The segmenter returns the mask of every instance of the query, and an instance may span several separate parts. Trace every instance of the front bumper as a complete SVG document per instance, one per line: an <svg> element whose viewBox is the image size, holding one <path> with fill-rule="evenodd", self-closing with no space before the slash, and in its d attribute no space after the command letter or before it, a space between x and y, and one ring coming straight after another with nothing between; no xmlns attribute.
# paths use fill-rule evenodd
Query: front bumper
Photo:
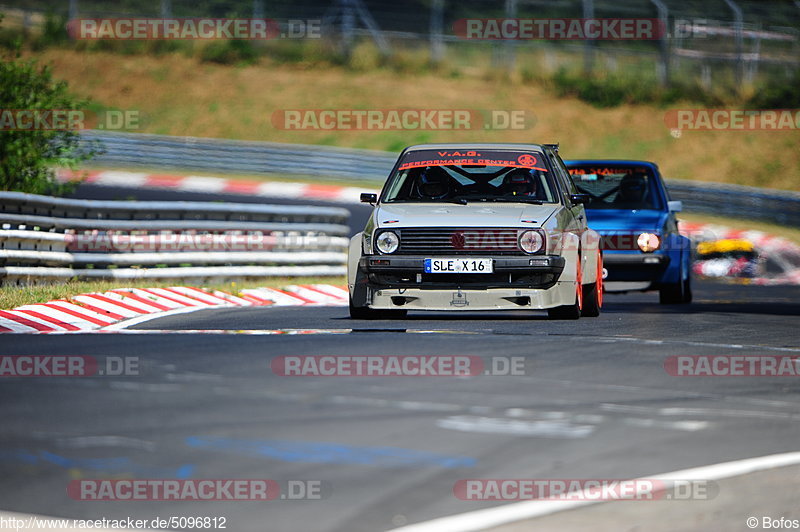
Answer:
<svg viewBox="0 0 800 532"><path fill-rule="evenodd" d="M432 274L424 273L424 260L431 256L385 255L361 256L359 263L359 269L366 274L369 286L374 289L411 288L422 290L441 290L450 291L455 288L470 289L516 288L547 289L555 285L564 269L565 261L563 257L554 255L506 256L493 257L493 274L478 274L474 273Z"/></svg>
<svg viewBox="0 0 800 532"><path fill-rule="evenodd" d="M665 254L633 252L622 252L616 253L606 251L603 256L603 264L608 273L605 282L642 282L646 281L657 282L661 280L670 263L670 257Z"/></svg>
<svg viewBox="0 0 800 532"><path fill-rule="evenodd" d="M448 289L368 289L368 307L375 309L394 309L448 311L477 311L546 309L573 303L575 299L576 288L574 282L558 282L548 289L496 289L478 290L460 289L452 287Z"/></svg>

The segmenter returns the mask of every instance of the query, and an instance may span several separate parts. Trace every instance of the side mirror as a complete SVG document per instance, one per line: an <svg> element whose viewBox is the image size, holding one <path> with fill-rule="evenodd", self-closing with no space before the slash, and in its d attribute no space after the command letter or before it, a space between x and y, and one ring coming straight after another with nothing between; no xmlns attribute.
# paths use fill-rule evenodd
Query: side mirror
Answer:
<svg viewBox="0 0 800 532"><path fill-rule="evenodd" d="M571 194L570 199L573 203L586 205L591 202L591 198L589 194Z"/></svg>
<svg viewBox="0 0 800 532"><path fill-rule="evenodd" d="M377 194L373 193L361 193L360 196L360 202L365 203L370 203L368 204L374 205L377 201Z"/></svg>
<svg viewBox="0 0 800 532"><path fill-rule="evenodd" d="M683 208L682 203L683 202L679 200L675 200L673 201L668 201L668 210L671 212L681 212Z"/></svg>

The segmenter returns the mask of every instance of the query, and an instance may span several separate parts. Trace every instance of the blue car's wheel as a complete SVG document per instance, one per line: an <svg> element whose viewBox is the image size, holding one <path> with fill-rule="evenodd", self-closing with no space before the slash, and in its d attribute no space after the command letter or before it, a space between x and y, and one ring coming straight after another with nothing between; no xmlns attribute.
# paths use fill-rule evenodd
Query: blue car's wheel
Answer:
<svg viewBox="0 0 800 532"><path fill-rule="evenodd" d="M691 278L688 274L685 279L677 283L663 284L659 290L659 299L661 304L686 304L691 303L693 297L691 287Z"/></svg>

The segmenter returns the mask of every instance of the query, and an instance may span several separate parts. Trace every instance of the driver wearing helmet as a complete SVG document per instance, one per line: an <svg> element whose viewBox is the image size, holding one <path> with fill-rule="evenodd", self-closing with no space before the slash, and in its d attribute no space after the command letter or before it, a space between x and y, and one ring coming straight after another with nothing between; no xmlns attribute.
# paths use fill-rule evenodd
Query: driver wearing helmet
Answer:
<svg viewBox="0 0 800 532"><path fill-rule="evenodd" d="M537 183L535 177L531 175L530 170L519 168L510 172L504 177L501 189L504 194L508 195L534 197L537 193Z"/></svg>
<svg viewBox="0 0 800 532"><path fill-rule="evenodd" d="M447 172L440 167L436 166L426 167L418 177L416 182L416 186L418 194L421 198L430 199L441 199L448 195L450 191L450 178Z"/></svg>
<svg viewBox="0 0 800 532"><path fill-rule="evenodd" d="M621 181L619 187L619 191L614 201L614 203L617 207L635 209L645 208L650 206L648 201L646 201L647 184L645 175L640 173L633 173L624 177Z"/></svg>

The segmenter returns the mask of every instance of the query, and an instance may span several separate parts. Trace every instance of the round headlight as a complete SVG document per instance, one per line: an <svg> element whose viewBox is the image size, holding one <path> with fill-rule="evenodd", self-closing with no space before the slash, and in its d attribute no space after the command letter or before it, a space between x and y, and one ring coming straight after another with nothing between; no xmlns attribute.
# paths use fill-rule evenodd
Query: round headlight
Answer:
<svg viewBox="0 0 800 532"><path fill-rule="evenodd" d="M394 232L386 231L379 235L376 240L376 247L381 253L388 254L392 253L397 250L399 243L399 238Z"/></svg>
<svg viewBox="0 0 800 532"><path fill-rule="evenodd" d="M527 253L535 253L541 250L544 244L544 239L541 232L529 230L522 233L519 238L519 245L522 250Z"/></svg>
<svg viewBox="0 0 800 532"><path fill-rule="evenodd" d="M660 239L658 235L651 233L641 233L637 239L637 244L641 251L648 253L652 252L660 248Z"/></svg>

